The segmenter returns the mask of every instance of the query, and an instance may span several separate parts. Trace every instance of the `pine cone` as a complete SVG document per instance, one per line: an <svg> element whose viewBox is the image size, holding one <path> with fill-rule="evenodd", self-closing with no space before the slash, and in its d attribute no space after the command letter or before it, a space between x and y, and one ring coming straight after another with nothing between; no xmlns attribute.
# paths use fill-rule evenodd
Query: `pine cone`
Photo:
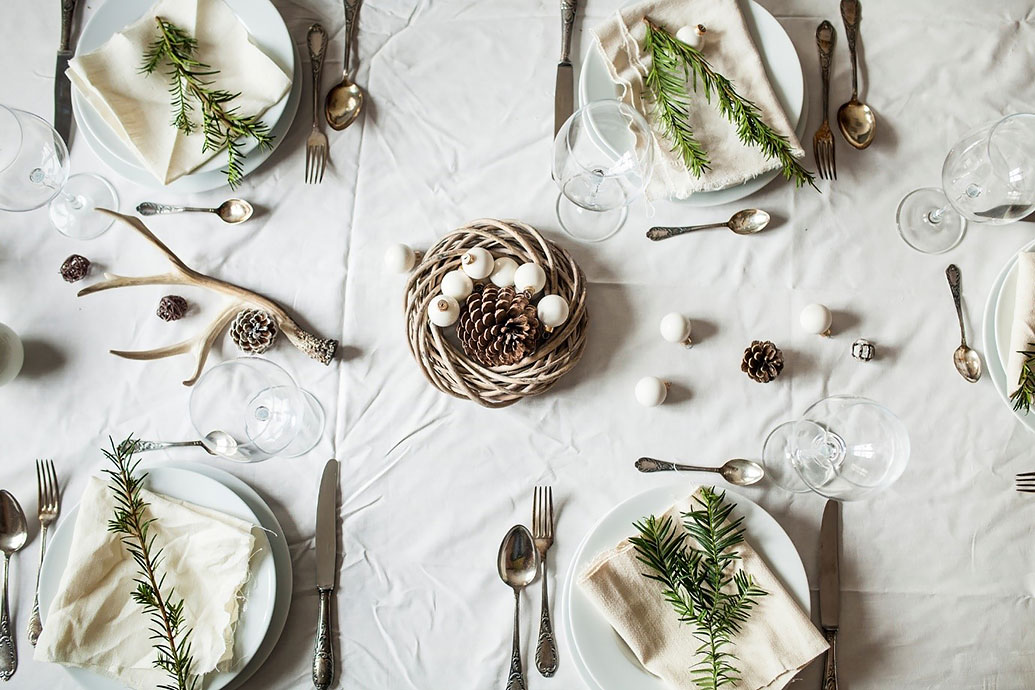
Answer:
<svg viewBox="0 0 1035 690"><path fill-rule="evenodd" d="M176 295L168 295L162 297L156 311L157 316L165 321L173 321L181 319L186 315L188 308L188 304L184 297Z"/></svg>
<svg viewBox="0 0 1035 690"><path fill-rule="evenodd" d="M516 292L513 287L499 287L492 284L477 285L462 307L457 327L457 334L467 355L487 367L513 365L535 351L542 329L528 292Z"/></svg>
<svg viewBox="0 0 1035 690"><path fill-rule="evenodd" d="M274 318L266 311L254 309L245 309L237 314L230 326L230 336L234 343L245 353L261 354L270 349L275 342L278 330Z"/></svg>
<svg viewBox="0 0 1035 690"><path fill-rule="evenodd" d="M770 341L754 341L745 350L741 368L752 380L762 383L767 383L779 376L783 369L784 363L782 352Z"/></svg>

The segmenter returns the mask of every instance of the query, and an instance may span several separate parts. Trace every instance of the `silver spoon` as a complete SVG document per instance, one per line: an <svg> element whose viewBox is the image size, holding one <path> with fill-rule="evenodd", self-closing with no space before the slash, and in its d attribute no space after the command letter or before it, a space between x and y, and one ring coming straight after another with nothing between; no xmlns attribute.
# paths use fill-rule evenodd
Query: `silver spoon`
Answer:
<svg viewBox="0 0 1035 690"><path fill-rule="evenodd" d="M961 345L954 351L953 360L957 371L969 382L973 383L979 381L982 371L981 359L977 353L966 344L964 322L961 307L961 276L959 268L954 264L950 264L946 269L946 275L952 294L959 322L961 335Z"/></svg>
<svg viewBox="0 0 1035 690"><path fill-rule="evenodd" d="M748 235L756 233L762 230L767 226L771 219L770 215L762 209L747 209L735 213L727 222L692 226L672 227L654 227L647 231L646 235L650 240L659 241L697 230L722 227L727 227L737 235Z"/></svg>
<svg viewBox="0 0 1035 690"><path fill-rule="evenodd" d="M186 212L203 212L216 214L225 222L229 224L237 224L248 220L253 214L254 210L251 204L244 200L235 198L225 201L217 208L208 208L175 206L150 202L142 202L136 208L137 212L143 216L163 215Z"/></svg>
<svg viewBox="0 0 1035 690"><path fill-rule="evenodd" d="M852 94L850 100L839 108L837 115L839 128L846 141L859 150L867 148L873 141L876 129L876 119L872 110L858 99L857 74L856 41L860 10L858 0L842 0L840 5L842 17L844 21L852 66Z"/></svg>
<svg viewBox="0 0 1035 690"><path fill-rule="evenodd" d="M359 0L345 0L344 4L345 20L345 32L346 36L342 80L327 93L325 104L325 114L328 125L335 130L342 130L352 124L359 115L363 105L364 95L362 89L349 78L349 68L351 48L354 38Z"/></svg>
<svg viewBox="0 0 1035 690"><path fill-rule="evenodd" d="M17 670L17 650L13 631L10 625L8 602L8 577L10 557L25 545L27 538L27 527L25 515L15 497L6 490L0 490L0 548L4 556L2 600L0 598L0 679L9 680Z"/></svg>
<svg viewBox="0 0 1035 690"><path fill-rule="evenodd" d="M498 570L502 581L513 589L515 598L514 628L510 670L506 690L525 690L525 682L520 652L520 636L519 619L520 597L521 590L535 580L539 569L539 559L531 534L527 528L522 525L516 525L510 529L501 544L498 556Z"/></svg>
<svg viewBox="0 0 1035 690"><path fill-rule="evenodd" d="M640 472L649 473L661 471L699 471L719 473L730 484L741 486L748 486L759 482L764 476L765 472L762 466L755 462L743 459L731 459L720 467L713 467L695 466L678 464L647 457L641 457L636 461L635 466Z"/></svg>

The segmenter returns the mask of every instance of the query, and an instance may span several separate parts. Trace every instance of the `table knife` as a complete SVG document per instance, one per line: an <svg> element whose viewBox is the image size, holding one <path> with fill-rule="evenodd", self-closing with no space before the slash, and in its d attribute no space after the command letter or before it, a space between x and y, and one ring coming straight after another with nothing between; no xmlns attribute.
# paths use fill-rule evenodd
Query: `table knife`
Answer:
<svg viewBox="0 0 1035 690"><path fill-rule="evenodd" d="M335 584L337 552L337 512L338 462L332 458L324 468L318 496L316 532L316 582L319 595L319 620L315 645L312 676L315 687L319 690L326 690L333 680L334 668L333 648L330 635L330 613L331 597Z"/></svg>
<svg viewBox="0 0 1035 690"><path fill-rule="evenodd" d="M558 132L560 128L573 112L574 108L574 88L573 67L569 57L572 32L577 4L577 0L561 0L560 4L562 27L561 56L557 68L555 91L555 120L554 135Z"/></svg>
<svg viewBox="0 0 1035 690"><path fill-rule="evenodd" d="M822 690L838 690L837 676L836 641L839 624L840 598L839 557L841 542L841 505L838 501L828 500L823 515L820 537L820 582L819 587L820 621L829 644L823 678Z"/></svg>
<svg viewBox="0 0 1035 690"><path fill-rule="evenodd" d="M73 53L71 42L73 19L77 0L61 0L61 35L55 70L54 105L55 109L54 120L54 127L66 145L70 145L70 131L72 115L71 88L69 80L65 73Z"/></svg>

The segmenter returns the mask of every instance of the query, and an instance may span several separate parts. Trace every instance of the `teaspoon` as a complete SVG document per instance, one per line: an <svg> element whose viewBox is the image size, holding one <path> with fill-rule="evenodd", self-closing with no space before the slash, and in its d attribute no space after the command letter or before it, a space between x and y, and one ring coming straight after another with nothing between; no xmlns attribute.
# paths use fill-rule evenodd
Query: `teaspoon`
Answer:
<svg viewBox="0 0 1035 690"><path fill-rule="evenodd" d="M0 679L10 680L17 668L17 649L9 618L8 595L8 577L10 557L25 545L27 538L27 525L24 513L14 496L5 490L0 490L0 550L4 555L2 600L0 598Z"/></svg>
<svg viewBox="0 0 1035 690"><path fill-rule="evenodd" d="M345 47L342 80L328 92L325 104L325 114L328 125L335 130L342 130L352 124L359 115L363 105L364 95L362 89L349 78L349 68L351 49L354 38L359 0L344 0L345 24Z"/></svg>
<svg viewBox="0 0 1035 690"><path fill-rule="evenodd" d="M961 306L961 276L959 268L954 264L950 264L946 269L946 275L952 294L959 322L961 335L961 343L952 356L956 368L963 378L972 383L977 382L980 378L982 370L981 360L977 353L967 345L965 337L965 330Z"/></svg>
<svg viewBox="0 0 1035 690"><path fill-rule="evenodd" d="M144 216L162 215L186 212L201 212L217 214L226 224L237 224L248 220L253 214L254 210L250 203L241 199L231 199L222 203L219 207L209 208L174 206L152 202L142 202L136 208L137 212Z"/></svg>
<svg viewBox="0 0 1035 690"><path fill-rule="evenodd" d="M678 464L647 457L641 457L636 461L635 466L640 472L647 473L662 471L699 471L719 473L730 484L741 486L748 486L759 482L764 476L765 472L761 465L755 462L743 459L731 459L720 467L695 466Z"/></svg>
<svg viewBox="0 0 1035 690"><path fill-rule="evenodd" d="M858 99L856 41L860 10L858 0L842 0L840 5L842 17L844 22L852 67L852 94L850 100L839 108L837 118L840 131L848 143L858 149L865 149L873 142L876 128L876 119L872 110Z"/></svg>
<svg viewBox="0 0 1035 690"><path fill-rule="evenodd" d="M733 232L739 235L747 235L754 234L764 229L770 221L771 217L767 212L757 209L746 209L736 213L726 222L692 226L672 227L654 227L647 231L646 235L650 240L658 241L697 230L722 227L727 227Z"/></svg>
<svg viewBox="0 0 1035 690"><path fill-rule="evenodd" d="M498 556L498 570L502 581L513 589L515 598L514 628L510 669L506 689L511 690L525 690L525 682L520 652L520 635L519 620L520 592L535 580L539 569L539 559L531 534L527 528L522 525L515 525L507 534L501 544Z"/></svg>

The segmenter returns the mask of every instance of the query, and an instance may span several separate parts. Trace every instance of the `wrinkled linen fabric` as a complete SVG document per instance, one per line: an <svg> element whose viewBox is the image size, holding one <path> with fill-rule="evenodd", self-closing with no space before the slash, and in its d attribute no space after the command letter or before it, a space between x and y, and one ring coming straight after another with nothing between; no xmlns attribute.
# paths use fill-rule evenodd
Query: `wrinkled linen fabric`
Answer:
<svg viewBox="0 0 1035 690"><path fill-rule="evenodd" d="M758 147L746 145L738 138L736 125L721 116L713 95L710 103L702 91L687 101L688 118L697 139L710 161L710 169L695 177L688 169L654 113L644 78L652 60L643 47L646 34L645 17L674 36L682 26L702 24L708 29L701 53L717 72L730 80L740 95L757 105L763 121L790 141L795 158L804 155L788 116L783 110L769 81L763 64L746 25L738 0L648 0L621 9L606 21L593 29L597 48L602 52L613 81L621 87L621 99L644 114L655 135L653 175L647 189L648 197L684 199L696 192L725 189L781 167L779 161L766 157Z"/></svg>
<svg viewBox="0 0 1035 690"><path fill-rule="evenodd" d="M1020 252L1017 256L1017 270L1014 309L1012 319L1009 356L1006 369L1006 380L1009 392L1013 393L1018 387L1021 373L1026 357L1023 352L1030 351L1035 340L1035 252ZM991 356L998 356L998 353L990 353Z"/></svg>
<svg viewBox="0 0 1035 690"><path fill-rule="evenodd" d="M151 619L131 597L140 570L118 535L107 530L117 504L108 481L91 477L82 496L67 564L34 653L34 659L85 668L116 679L137 690L149 690L169 682L165 672L154 668L155 653L149 634ZM190 634L194 673L201 677L214 670L227 668L232 664L235 626L241 609L240 594L247 581L254 542L251 524L231 516L142 489L141 498L148 503L147 518L155 520L150 527L156 549L160 549L166 594L171 590L184 602L183 612Z"/></svg>

